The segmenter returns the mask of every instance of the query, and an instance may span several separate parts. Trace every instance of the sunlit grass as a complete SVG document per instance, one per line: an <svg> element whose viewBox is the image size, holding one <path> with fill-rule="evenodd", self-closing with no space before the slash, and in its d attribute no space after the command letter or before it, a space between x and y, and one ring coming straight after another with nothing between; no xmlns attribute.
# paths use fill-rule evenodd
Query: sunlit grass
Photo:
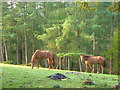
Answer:
<svg viewBox="0 0 120 90"><path fill-rule="evenodd" d="M1 64L0 64L2 67L2 88L53 88L55 84L56 85L60 85L62 89L63 88L82 88L86 87L91 88L111 88L113 85L118 83L118 76L116 75L99 74L83 73L84 72L80 72L84 74L82 75L67 74L64 72L70 72L66 70L59 70L53 69L55 70L44 68L36 69L36 67L33 69L30 68L32 67L17 65ZM56 73L61 73L70 78L71 79L61 80L51 80L45 76L48 76ZM96 85L83 85L82 83L85 79L89 79L94 80L92 81L96 83Z"/></svg>

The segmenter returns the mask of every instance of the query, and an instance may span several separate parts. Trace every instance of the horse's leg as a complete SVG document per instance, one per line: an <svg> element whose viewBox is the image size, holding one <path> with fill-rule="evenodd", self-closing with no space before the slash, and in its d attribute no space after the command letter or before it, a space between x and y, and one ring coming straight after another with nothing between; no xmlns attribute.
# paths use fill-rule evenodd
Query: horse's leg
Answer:
<svg viewBox="0 0 120 90"><path fill-rule="evenodd" d="M100 67L102 66L99 66L97 73L100 73Z"/></svg>
<svg viewBox="0 0 120 90"><path fill-rule="evenodd" d="M53 63L51 58L49 58L49 68L50 70L50 65L52 65L52 70L54 68Z"/></svg>
<svg viewBox="0 0 120 90"><path fill-rule="evenodd" d="M50 64L52 65L52 69L54 69L54 63L53 59L54 58L50 59Z"/></svg>
<svg viewBox="0 0 120 90"><path fill-rule="evenodd" d="M93 73L93 68L94 70L93 66L94 68L94 64L90 65L89 63L90 70L91 68L91 73Z"/></svg>
<svg viewBox="0 0 120 90"><path fill-rule="evenodd" d="M91 74L92 72L92 68L90 64L88 64L90 69L91 69Z"/></svg>
<svg viewBox="0 0 120 90"><path fill-rule="evenodd" d="M101 64L102 71L102 75L104 71L104 68Z"/></svg>
<svg viewBox="0 0 120 90"><path fill-rule="evenodd" d="M94 64L93 66L93 74L94 72Z"/></svg>
<svg viewBox="0 0 120 90"><path fill-rule="evenodd" d="M34 61L31 61L31 64L33 70L34 65Z"/></svg>
<svg viewBox="0 0 120 90"><path fill-rule="evenodd" d="M84 72L88 72L88 62L86 61L85 63L86 67L86 71Z"/></svg>
<svg viewBox="0 0 120 90"><path fill-rule="evenodd" d="M47 58L48 62L48 69L50 69L50 60L48 59Z"/></svg>
<svg viewBox="0 0 120 90"><path fill-rule="evenodd" d="M54 66L52 61L51 65L52 63L52 69L54 69Z"/></svg>
<svg viewBox="0 0 120 90"><path fill-rule="evenodd" d="M88 64L86 64L86 72L88 72Z"/></svg>
<svg viewBox="0 0 120 90"><path fill-rule="evenodd" d="M39 60L35 60L37 61L37 68L41 67L40 66Z"/></svg>
<svg viewBox="0 0 120 90"><path fill-rule="evenodd" d="M92 65L92 69L91 73L94 73L94 64Z"/></svg>
<svg viewBox="0 0 120 90"><path fill-rule="evenodd" d="M99 64L97 64L97 73L100 73L98 72L99 70Z"/></svg>

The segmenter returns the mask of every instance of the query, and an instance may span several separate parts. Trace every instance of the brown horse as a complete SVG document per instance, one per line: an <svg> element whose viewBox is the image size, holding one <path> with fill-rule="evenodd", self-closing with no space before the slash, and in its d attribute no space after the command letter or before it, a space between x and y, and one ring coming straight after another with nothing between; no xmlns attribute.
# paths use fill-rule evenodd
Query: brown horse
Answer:
<svg viewBox="0 0 120 90"><path fill-rule="evenodd" d="M97 73L99 73L100 69L101 66L102 70L102 74L104 72L105 62L105 61L104 57L100 56L94 56L82 55L81 53L80 58L81 56L81 61L85 61L86 67L86 73L88 70L88 64L89 66L92 70L91 73L94 73L94 64L99 64L100 66L98 70L97 68Z"/></svg>
<svg viewBox="0 0 120 90"><path fill-rule="evenodd" d="M54 68L55 64L54 57L54 53L53 52L44 50L45 51L36 50L34 54L32 55L31 62L32 70L34 66L34 62L36 59L37 63L39 69L40 63L39 65L39 60L42 60L47 59L48 61L48 65L49 67L48 68L50 69L50 63L52 66L52 70Z"/></svg>

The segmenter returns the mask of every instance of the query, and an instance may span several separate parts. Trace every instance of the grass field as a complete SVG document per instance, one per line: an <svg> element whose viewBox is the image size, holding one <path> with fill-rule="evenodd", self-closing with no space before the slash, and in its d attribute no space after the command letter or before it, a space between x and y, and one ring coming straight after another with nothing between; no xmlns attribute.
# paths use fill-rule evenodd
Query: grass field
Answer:
<svg viewBox="0 0 120 90"><path fill-rule="evenodd" d="M33 68L35 69L31 69L31 67L18 65L12 65L4 64L0 64L1 67L2 65L2 72L0 74L2 74L2 88L53 88L55 84L56 85L60 85L62 89L63 88L112 88L113 85L118 83L119 82L118 77L117 75L98 74L85 73L81 72L83 74L79 75L75 75L70 73L70 74L65 73L65 72L69 72L71 71L63 70L58 70L54 69L54 70L44 68L36 69L36 67ZM61 73L70 78L71 79L61 80L51 80L45 76L48 76L56 73ZM82 83L85 79L90 79L97 84L93 85L83 85ZM74 72L73 70L72 72Z"/></svg>

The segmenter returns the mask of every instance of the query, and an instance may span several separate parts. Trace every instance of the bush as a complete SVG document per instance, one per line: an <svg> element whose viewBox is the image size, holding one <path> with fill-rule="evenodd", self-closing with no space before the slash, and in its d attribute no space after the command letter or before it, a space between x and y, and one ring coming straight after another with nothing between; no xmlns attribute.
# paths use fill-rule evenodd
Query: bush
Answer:
<svg viewBox="0 0 120 90"><path fill-rule="evenodd" d="M31 63L27 63L29 64L26 64L26 66L31 66Z"/></svg>
<svg viewBox="0 0 120 90"><path fill-rule="evenodd" d="M13 61L5 61L4 64L13 64Z"/></svg>

